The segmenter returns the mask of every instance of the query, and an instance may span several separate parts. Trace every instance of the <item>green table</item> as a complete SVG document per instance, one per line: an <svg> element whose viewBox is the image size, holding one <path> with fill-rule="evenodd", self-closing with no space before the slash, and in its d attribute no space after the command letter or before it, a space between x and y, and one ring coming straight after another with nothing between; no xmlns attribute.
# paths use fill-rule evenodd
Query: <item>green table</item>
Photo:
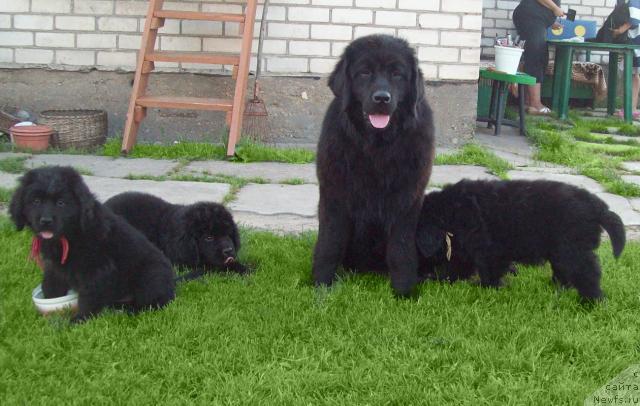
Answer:
<svg viewBox="0 0 640 406"><path fill-rule="evenodd" d="M509 74L498 71L486 69L480 69L480 78L487 79L492 81L492 90L488 117L478 117L476 121L487 122L489 127L495 126L494 135L499 135L503 124L505 125L519 128L521 135L525 135L524 119L525 115L524 102L525 86L536 84L536 78L520 72L513 74ZM504 119L504 114L508 93L508 83L518 84L519 122Z"/></svg>
<svg viewBox="0 0 640 406"><path fill-rule="evenodd" d="M565 41L549 40L548 44L556 48L553 78L553 88L552 109L557 112L561 119L567 119L572 73L572 63L575 50L583 49L589 51L609 51L609 64L607 110L608 115L613 114L616 106L617 78L619 55L622 54L624 63L624 118L626 122L632 122L632 78L634 49L640 49L640 45L630 45L587 42L582 43Z"/></svg>

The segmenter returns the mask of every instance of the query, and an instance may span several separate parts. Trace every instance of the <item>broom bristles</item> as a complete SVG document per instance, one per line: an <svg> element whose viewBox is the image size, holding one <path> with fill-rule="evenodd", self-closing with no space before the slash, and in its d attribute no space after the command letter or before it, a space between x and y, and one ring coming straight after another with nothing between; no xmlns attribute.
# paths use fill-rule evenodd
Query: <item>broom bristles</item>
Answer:
<svg viewBox="0 0 640 406"><path fill-rule="evenodd" d="M268 119L268 113L264 101L256 97L256 98L249 100L246 105L244 113L243 128L243 132L245 136L254 141L266 142L270 136L270 131Z"/></svg>

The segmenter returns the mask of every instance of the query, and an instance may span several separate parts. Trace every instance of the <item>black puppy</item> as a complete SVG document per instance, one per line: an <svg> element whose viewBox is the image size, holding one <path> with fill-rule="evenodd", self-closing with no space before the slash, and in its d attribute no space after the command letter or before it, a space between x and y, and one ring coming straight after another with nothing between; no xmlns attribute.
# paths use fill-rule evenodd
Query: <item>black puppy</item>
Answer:
<svg viewBox="0 0 640 406"><path fill-rule="evenodd" d="M550 181L471 181L465 180L426 195L417 233L417 245L423 256L437 263L447 262L447 252L458 259L450 266L449 273L462 272L466 276L477 269L482 284L486 286L499 286L503 275L508 272L510 263L540 264L548 260L552 264L554 282L566 287L575 287L584 300L599 299L603 296L600 286L601 269L593 250L599 247L602 227L611 236L614 256L618 257L624 249L626 237L623 222L601 199L586 190L563 183Z"/></svg>
<svg viewBox="0 0 640 406"><path fill-rule="evenodd" d="M237 253L240 248L240 239L236 224L228 210L218 203L208 202L201 202L190 205L174 205L152 195L135 192L127 192L115 196L105 202L105 206L109 207L113 212L124 217L129 223L139 230L153 243L164 252L173 264L190 268L192 272L180 278L187 280L194 279L211 270L228 270L242 274L248 270L237 259Z"/></svg>
<svg viewBox="0 0 640 406"><path fill-rule="evenodd" d="M23 176L10 204L10 215L19 231L27 225L35 234L31 253L38 258L41 254L44 273L42 287L45 298L64 296L71 287L79 293L78 311L73 321L82 321L98 313L105 307L124 307L135 312L149 308L160 308L174 299L174 275L169 260L139 232L122 219L96 201L78 173L70 167L44 167L29 171Z"/></svg>
<svg viewBox="0 0 640 406"><path fill-rule="evenodd" d="M315 250L312 276L315 285L330 285L333 281L339 265L359 271L374 271L389 272L392 286L397 295L404 296L412 294L417 281L417 254L415 245L406 243L415 240L415 230L422 203L423 193L430 176L434 154L434 129L431 110L424 96L424 83L414 52L406 41L384 35L374 35L356 39L347 47L329 79L329 85L335 96L326 113L318 146L317 165L320 192L319 211L319 234Z"/></svg>

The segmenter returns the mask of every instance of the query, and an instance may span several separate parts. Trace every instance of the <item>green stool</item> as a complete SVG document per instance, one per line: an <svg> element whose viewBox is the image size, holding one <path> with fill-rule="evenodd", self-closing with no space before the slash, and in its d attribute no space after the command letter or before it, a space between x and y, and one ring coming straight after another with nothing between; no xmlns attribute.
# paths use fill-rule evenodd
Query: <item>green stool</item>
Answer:
<svg viewBox="0 0 640 406"><path fill-rule="evenodd" d="M489 117L478 117L477 121L488 123L488 128L495 127L494 131L494 135L500 135L502 125L519 128L520 135L525 135L525 128L524 121L525 115L524 100L525 86L536 84L536 79L529 75L519 72L514 75L498 71L485 69L480 69L480 78L488 79L492 81L492 89L489 113ZM508 120L504 119L508 88L508 84L518 84L519 121Z"/></svg>

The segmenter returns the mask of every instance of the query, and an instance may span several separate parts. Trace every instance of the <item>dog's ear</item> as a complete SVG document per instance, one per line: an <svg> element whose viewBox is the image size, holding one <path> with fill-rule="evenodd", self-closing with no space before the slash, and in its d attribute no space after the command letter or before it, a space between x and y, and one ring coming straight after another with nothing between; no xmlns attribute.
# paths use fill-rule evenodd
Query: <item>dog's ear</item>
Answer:
<svg viewBox="0 0 640 406"><path fill-rule="evenodd" d="M328 80L328 84L335 96L337 98L341 100L341 110L346 111L350 103L351 93L350 78L348 72L348 56L345 50L340 60L336 65Z"/></svg>
<svg viewBox="0 0 640 406"><path fill-rule="evenodd" d="M231 237L233 241L235 248L236 252L240 251L241 246L241 242L239 232L236 223L231 218L232 230L232 235Z"/></svg>
<svg viewBox="0 0 640 406"><path fill-rule="evenodd" d="M454 213L452 216L453 229L464 230L466 231L456 234L455 238L464 250L471 252L485 251L492 243L492 235L486 221L481 208L476 197L470 193L460 192L458 199L452 206Z"/></svg>
<svg viewBox="0 0 640 406"><path fill-rule="evenodd" d="M453 202L450 209L453 213L451 217L452 221L455 225L470 230L484 232L486 231L486 227L483 214L475 195L468 193L463 190Z"/></svg>
<svg viewBox="0 0 640 406"><path fill-rule="evenodd" d="M178 224L176 245L173 249L176 257L180 259L178 261L192 266L198 266L201 262L201 257L198 239L201 235L203 224L207 224L207 207L201 204L190 207L185 213L184 218ZM197 262L194 263L194 257Z"/></svg>
<svg viewBox="0 0 640 406"><path fill-rule="evenodd" d="M174 257L176 258L176 262L186 264L191 267L195 267L201 264L201 257L198 242L194 235L190 234L189 230L185 229L182 233L182 236L172 248L174 251Z"/></svg>
<svg viewBox="0 0 640 406"><path fill-rule="evenodd" d="M411 58L411 74L412 76L410 84L409 83L410 88L408 100L409 100L409 107L414 117L417 118L419 113L418 110L419 105L423 100L425 96L425 85L421 69L419 68L419 64L415 54L412 54L410 60Z"/></svg>
<svg viewBox="0 0 640 406"><path fill-rule="evenodd" d="M98 233L99 238L104 232L102 225L103 224L101 213L98 212L98 204L94 196L84 182L80 174L71 169L67 177L70 182L72 192L79 206L80 218L80 227L83 233L87 232L94 233Z"/></svg>
<svg viewBox="0 0 640 406"><path fill-rule="evenodd" d="M438 253L444 246L445 240L445 231L430 223L420 223L416 233L416 244L419 252L426 258L432 257Z"/></svg>
<svg viewBox="0 0 640 406"><path fill-rule="evenodd" d="M209 219L213 216L209 207L206 203L197 203L189 207L186 211L184 215L184 221L185 233L190 231L193 236L195 230L200 230L197 232L201 232L205 231L209 223Z"/></svg>
<svg viewBox="0 0 640 406"><path fill-rule="evenodd" d="M28 224L28 220L24 213L25 197L26 189L31 182L33 176L30 171L20 179L20 184L13 194L10 204L9 209L10 216L15 225L17 230L21 230Z"/></svg>

